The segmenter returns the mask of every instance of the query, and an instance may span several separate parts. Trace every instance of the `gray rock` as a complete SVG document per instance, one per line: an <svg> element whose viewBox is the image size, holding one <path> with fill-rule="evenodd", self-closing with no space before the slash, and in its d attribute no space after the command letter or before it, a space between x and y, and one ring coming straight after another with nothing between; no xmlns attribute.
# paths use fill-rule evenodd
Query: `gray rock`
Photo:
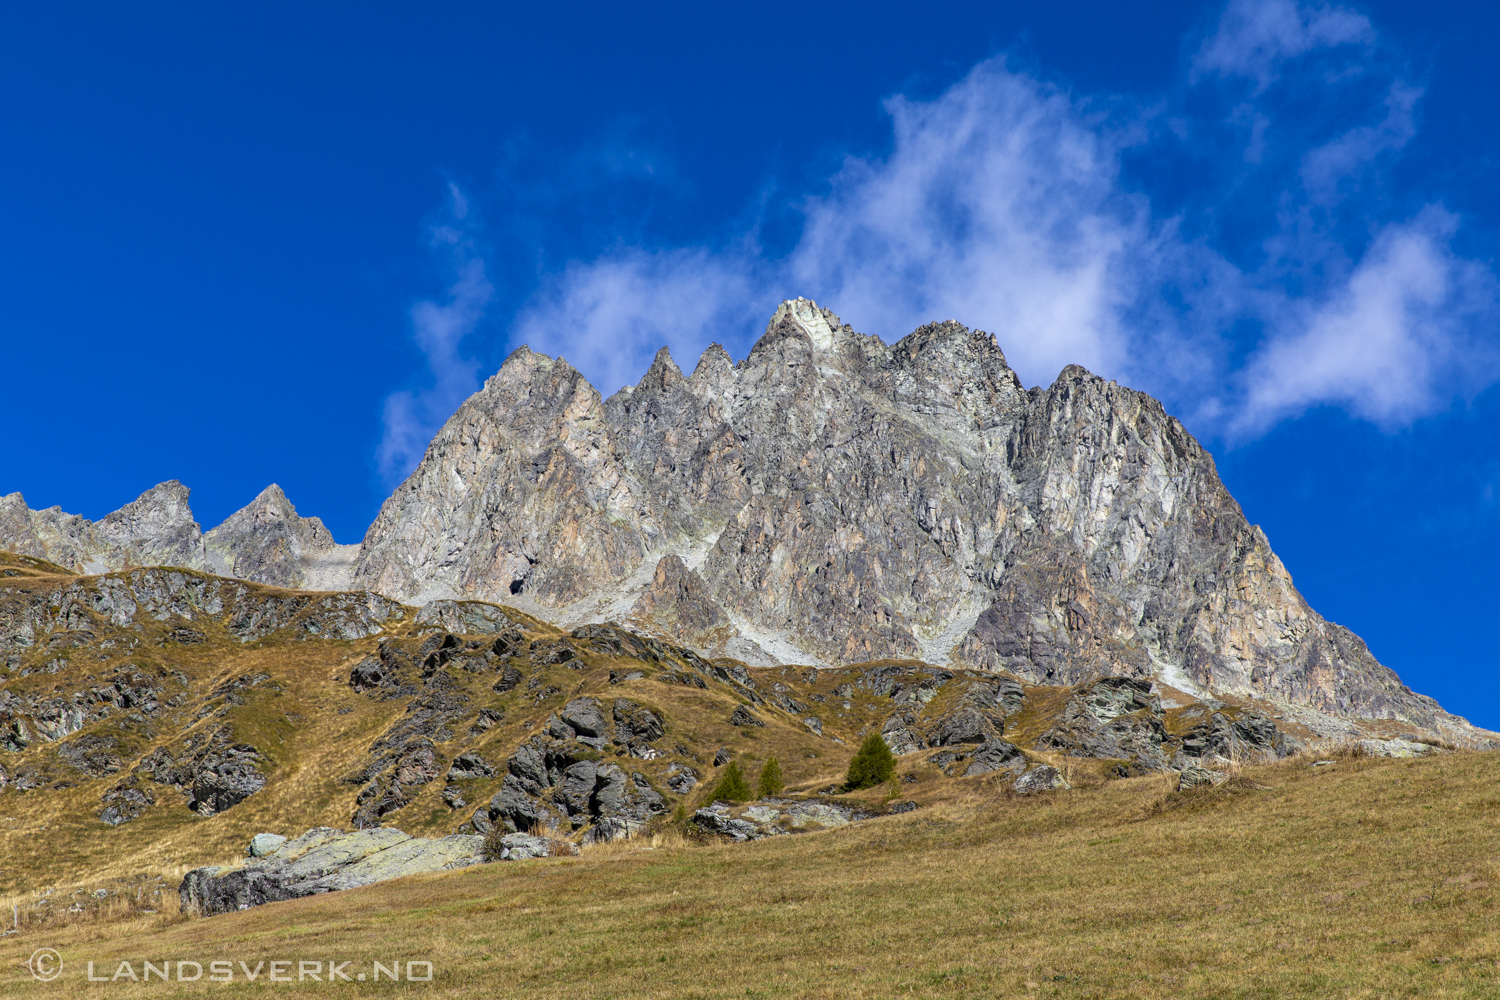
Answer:
<svg viewBox="0 0 1500 1000"><path fill-rule="evenodd" d="M562 806L574 820L575 826L583 825L589 815L595 788L598 782L598 767L593 761L579 761L566 769L554 798L558 805Z"/></svg>
<svg viewBox="0 0 1500 1000"><path fill-rule="evenodd" d="M512 833L501 838L502 852L497 860L513 861L556 856L560 853L567 855L575 855L579 853L576 846L564 841L521 833Z"/></svg>
<svg viewBox="0 0 1500 1000"><path fill-rule="evenodd" d="M249 845L248 856L256 858L266 857L288 842L288 837L270 833L259 833L252 838Z"/></svg>
<svg viewBox="0 0 1500 1000"><path fill-rule="evenodd" d="M152 792L147 788L137 787L136 781L133 777L127 781L115 786L100 797L104 807L99 814L100 820L108 826L117 826L138 818L156 801ZM0 782L1 789L4 782Z"/></svg>
<svg viewBox="0 0 1500 1000"><path fill-rule="evenodd" d="M714 809L700 809L694 812L691 822L703 829L726 836L737 841L761 839L764 835L756 825L744 820L733 818Z"/></svg>
<svg viewBox="0 0 1500 1000"><path fill-rule="evenodd" d="M883 725L881 736L892 752L897 755L909 754L925 748L925 742L908 727L904 720L899 717L893 717Z"/></svg>
<svg viewBox="0 0 1500 1000"><path fill-rule="evenodd" d="M616 699L613 708L613 716L616 730L615 743L622 745L629 745L639 743L648 744L660 739L665 735L665 727L660 719L653 712L626 699Z"/></svg>
<svg viewBox="0 0 1500 1000"><path fill-rule="evenodd" d="M755 715L744 705L738 705L730 717L728 722L734 726L751 726L762 727L766 724Z"/></svg>
<svg viewBox="0 0 1500 1000"><path fill-rule="evenodd" d="M954 711L940 722L935 740L935 745L950 746L966 743L981 743L999 737L998 727L976 709L964 707Z"/></svg>
<svg viewBox="0 0 1500 1000"><path fill-rule="evenodd" d="M733 756L732 752L727 748L720 748L715 754L713 760L713 765L718 768L729 762Z"/></svg>
<svg viewBox="0 0 1500 1000"><path fill-rule="evenodd" d="M1022 751L1014 745L1002 740L991 740L983 744L974 751L964 775L970 776L1000 771L1019 777L1026 769L1028 762Z"/></svg>
<svg viewBox="0 0 1500 1000"><path fill-rule="evenodd" d="M1055 767L1040 765L1019 776L1012 787L1018 794L1031 794L1044 791L1068 789L1072 787Z"/></svg>
<svg viewBox="0 0 1500 1000"><path fill-rule="evenodd" d="M412 838L398 830L385 828L347 833L320 827L281 845L270 854L252 859L241 868L227 871L216 866L192 871L184 879L179 890L183 910L208 915L244 909L264 903L347 889L410 874L465 867L482 861L482 836L457 835L434 840Z"/></svg>
<svg viewBox="0 0 1500 1000"><path fill-rule="evenodd" d="M338 545L320 519L300 517L279 486L272 484L249 504L202 537L207 563L203 568L218 574L296 589L341 591L349 589L360 545Z"/></svg>
<svg viewBox="0 0 1500 1000"><path fill-rule="evenodd" d="M1162 718L1159 698L1149 693L1151 682L1130 678L1106 677L1078 688L1065 706L1061 717L1037 741L1035 749L1064 752L1071 756L1123 760L1125 773L1169 770L1170 764L1163 747L1167 734Z"/></svg>
<svg viewBox="0 0 1500 1000"><path fill-rule="evenodd" d="M1178 790L1184 790L1201 786L1215 786L1226 780L1227 776L1226 772L1194 766L1184 768L1179 777Z"/></svg>
<svg viewBox="0 0 1500 1000"><path fill-rule="evenodd" d="M465 752L455 758L447 774L447 781L466 780L493 777L497 773L496 769L475 752Z"/></svg>
<svg viewBox="0 0 1500 1000"><path fill-rule="evenodd" d="M1445 752L1431 745L1402 738L1385 740L1379 739L1370 739L1358 741L1358 746L1367 756L1391 758L1410 758L1427 756L1432 754Z"/></svg>
<svg viewBox="0 0 1500 1000"><path fill-rule="evenodd" d="M790 819L791 828L799 830L813 827L820 828L835 828L845 826L858 819L863 817L852 808L830 803L811 801L805 801L793 804L786 808L785 813Z"/></svg>
<svg viewBox="0 0 1500 1000"><path fill-rule="evenodd" d="M415 624L422 629L431 629L465 635L489 635L506 633L523 620L496 604L474 601L436 600L424 604L415 618ZM497 655L504 655L507 650L496 648Z"/></svg>
<svg viewBox="0 0 1500 1000"><path fill-rule="evenodd" d="M562 720L578 733L584 736L597 738L607 736L608 726L598 700L591 698L580 698L569 702L560 714Z"/></svg>

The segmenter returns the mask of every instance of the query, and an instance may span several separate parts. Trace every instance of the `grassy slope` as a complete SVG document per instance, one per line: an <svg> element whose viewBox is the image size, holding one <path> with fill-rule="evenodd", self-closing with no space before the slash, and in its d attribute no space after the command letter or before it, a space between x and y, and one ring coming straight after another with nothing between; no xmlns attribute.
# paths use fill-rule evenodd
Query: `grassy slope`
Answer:
<svg viewBox="0 0 1500 1000"><path fill-rule="evenodd" d="M3 992L18 997L83 994L82 963L170 957L247 960L339 958L367 968L372 959L430 959L438 965L436 982L377 988L422 997L989 997L1492 997L1500 994L1495 887L1500 884L1494 754L1466 753L1414 761L1345 760L1312 769L1305 760L1246 770L1234 786L1201 793L1167 793L1161 777L1120 780L1034 800L1009 798L982 779L934 783L925 809L829 832L742 845L680 843L608 845L574 859L499 864L443 875L425 876L203 920L161 915L38 927L0 942ZM34 985L21 967L34 947L57 946L69 965L62 981ZM109 997L164 996L218 986L96 986ZM234 991L321 995L327 986L262 983Z"/></svg>

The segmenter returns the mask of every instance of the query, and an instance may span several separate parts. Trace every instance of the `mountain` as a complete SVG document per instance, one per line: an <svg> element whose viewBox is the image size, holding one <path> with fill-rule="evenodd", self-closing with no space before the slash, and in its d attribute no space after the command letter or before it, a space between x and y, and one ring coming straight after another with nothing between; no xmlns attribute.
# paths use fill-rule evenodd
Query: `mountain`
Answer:
<svg viewBox="0 0 1500 1000"><path fill-rule="evenodd" d="M59 506L40 511L29 510L20 492L0 497L0 550L46 560L76 572L97 574L140 566L177 566L284 587L317 590L346 590L360 546L337 544L319 518L300 517L279 486L272 484L249 504L205 535L191 513L188 488L175 480L155 486L133 502L97 522L63 512Z"/></svg>
<svg viewBox="0 0 1500 1000"><path fill-rule="evenodd" d="M1447 717L1432 699L1412 693L1352 632L1322 619L1302 598L1262 532L1251 525L1219 479L1210 454L1153 398L1070 365L1050 387L1025 390L993 337L950 321L922 327L893 346L853 331L831 312L803 299L783 303L746 359L737 364L713 345L686 377L663 348L641 382L606 399L567 363L520 348L440 430L414 473L386 502L366 536L353 583L411 603L449 596L504 601L564 624L616 619L700 650L753 663L837 664L895 656L1010 673L1031 683L1070 684L1097 674L1151 678L1191 696L1237 694L1344 716L1401 718L1428 727Z"/></svg>
<svg viewBox="0 0 1500 1000"><path fill-rule="evenodd" d="M18 493L0 499L0 548L89 574L153 564L175 565L288 588L368 590L413 606L450 598L502 602L565 628L611 620L713 657L755 665L831 666L893 658L1011 675L1030 684L1075 685L1097 676L1149 679L1177 703L1239 697L1301 714L1313 731L1334 718L1395 719L1446 739L1488 738L1407 687L1353 633L1320 617L1303 599L1259 528L1251 525L1217 476L1213 459L1156 399L1069 365L1049 387L1024 388L993 336L950 321L922 327L894 345L857 333L828 310L799 298L781 304L747 358L737 363L715 344L686 376L663 348L641 382L606 399L570 364L520 347L440 429L415 472L387 499L360 546L339 546L317 518L301 518L276 485L206 535L193 520L183 485L166 482L97 524L59 510L29 511Z"/></svg>

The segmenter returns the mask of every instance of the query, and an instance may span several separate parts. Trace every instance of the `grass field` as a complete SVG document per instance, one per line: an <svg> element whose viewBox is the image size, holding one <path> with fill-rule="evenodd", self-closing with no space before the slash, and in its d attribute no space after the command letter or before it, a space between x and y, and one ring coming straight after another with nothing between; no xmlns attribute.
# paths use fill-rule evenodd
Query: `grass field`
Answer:
<svg viewBox="0 0 1500 1000"><path fill-rule="evenodd" d="M0 941L0 996L160 997L230 990L236 995L321 996L334 992L425 997L1091 997L1336 998L1500 996L1500 947L1496 901L1500 877L1500 795L1496 754L1461 753L1414 761L1345 757L1316 768L1303 758L1245 770L1228 785L1209 791L1171 793L1163 777L1128 778L1034 799L1012 798L980 779L909 786L924 809L828 832L739 845L691 842L673 834L593 849L580 858L496 864L264 907L204 920L167 912L60 913ZM316 962L347 961L346 975L411 961L432 961L432 982L270 983L268 966L252 985L237 965L273 961ZM143 961L200 961L206 976L197 983L87 983L86 962L107 977L125 960L141 976ZM61 952L64 972L52 983L35 982L25 967L28 955L45 945ZM232 984L207 983L208 963L234 962Z"/></svg>

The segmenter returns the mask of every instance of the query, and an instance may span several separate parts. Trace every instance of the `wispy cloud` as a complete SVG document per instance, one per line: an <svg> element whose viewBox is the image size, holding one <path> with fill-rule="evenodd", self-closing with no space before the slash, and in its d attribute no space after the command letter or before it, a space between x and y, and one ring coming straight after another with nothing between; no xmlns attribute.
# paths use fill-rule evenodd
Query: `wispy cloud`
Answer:
<svg viewBox="0 0 1500 1000"><path fill-rule="evenodd" d="M1149 99L1080 94L993 57L929 101L897 96L887 101L893 140L884 156L848 156L819 194L800 200L801 233L785 254L766 254L751 223L711 245L671 245L614 237L609 252L552 270L513 317L510 342L565 356L606 393L637 378L663 343L686 369L712 340L742 356L778 299L805 294L835 309L858 329L894 340L927 320L953 318L994 333L1027 383L1047 383L1067 363L1078 363L1161 395L1205 432L1243 438L1319 405L1333 405L1385 427L1402 425L1500 378L1492 331L1497 314L1494 274L1453 249L1460 220L1440 205L1399 204L1387 195L1391 167L1416 134L1421 88L1406 80L1368 18L1344 7L1281 0L1232 0L1193 49L1177 91ZM1216 177L1170 214L1157 210L1127 166L1132 158L1177 156L1191 174L1198 144L1214 149ZM440 385L470 385L473 367L457 358L458 333L430 354ZM1232 211L1251 221L1232 245L1218 220ZM416 454L415 436L391 450L400 468ZM457 399L437 389L427 415ZM452 292L454 316L465 316L459 282Z"/></svg>
<svg viewBox="0 0 1500 1000"><path fill-rule="evenodd" d="M1313 52L1347 45L1368 46L1376 41L1375 29L1366 17L1345 7L1300 3L1295 0L1233 0L1224 9L1214 31L1201 44L1192 65L1193 75L1208 74L1249 77L1263 90L1277 80L1285 63Z"/></svg>
<svg viewBox="0 0 1500 1000"><path fill-rule="evenodd" d="M478 361L461 353L462 340L476 328L495 292L482 257L478 254L470 231L468 199L456 185L449 184L449 203L442 219L429 227L429 247L452 279L442 301L422 300L411 306L410 316L415 339L425 357L433 382L419 391L399 391L386 398L383 415L384 433L376 455L380 472L388 485L405 478L417 465L435 431L478 386Z"/></svg>
<svg viewBox="0 0 1500 1000"><path fill-rule="evenodd" d="M1494 319L1495 278L1486 268L1456 256L1448 245L1459 221L1443 209L1431 206L1409 222L1385 227L1350 275L1319 302L1285 298L1276 303L1275 331L1240 374L1246 395L1230 429L1238 433L1257 433L1281 419L1324 403L1343 406L1353 415L1388 428L1408 423L1459 393L1471 391L1493 378L1497 369L1496 344L1478 334L1484 320Z"/></svg>
<svg viewBox="0 0 1500 1000"><path fill-rule="evenodd" d="M776 304L756 274L753 259L744 254L712 253L702 248L659 251L629 250L586 264L575 264L550 281L515 321L513 339L543 353L563 355L607 394L638 378L653 355L664 345L670 347L677 361L691 370L693 360L710 342L740 339L748 325Z"/></svg>

